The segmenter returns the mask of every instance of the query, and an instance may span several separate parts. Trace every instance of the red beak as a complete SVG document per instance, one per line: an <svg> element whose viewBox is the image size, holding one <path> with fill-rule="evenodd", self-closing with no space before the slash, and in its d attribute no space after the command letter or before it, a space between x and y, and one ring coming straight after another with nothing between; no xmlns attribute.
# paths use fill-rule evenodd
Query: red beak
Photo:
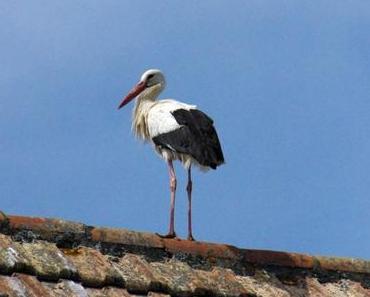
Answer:
<svg viewBox="0 0 370 297"><path fill-rule="evenodd" d="M119 109L126 105L127 104L133 99L137 96L144 90L146 86L144 81L143 81L141 82L140 82L126 95L120 104L118 108Z"/></svg>

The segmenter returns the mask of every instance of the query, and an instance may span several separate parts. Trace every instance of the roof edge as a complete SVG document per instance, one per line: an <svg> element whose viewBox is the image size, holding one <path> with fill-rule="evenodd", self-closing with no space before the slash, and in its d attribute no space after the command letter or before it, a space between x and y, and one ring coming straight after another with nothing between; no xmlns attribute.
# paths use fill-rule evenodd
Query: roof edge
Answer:
<svg viewBox="0 0 370 297"><path fill-rule="evenodd" d="M232 245L175 239L164 239L155 234L144 232L139 232L123 229L90 226L80 223L53 218L47 218L7 215L0 211L0 233L11 235L20 240L29 240L38 239L53 242L62 247L64 246L91 245L103 244L116 247L121 246L133 248L137 251L154 250L171 254L184 254L203 258L210 262L231 261L235 263L250 264L261 267L273 266L318 271L327 271L345 273L354 273L370 275L370 261L352 258L327 257L277 251L248 249L238 248Z"/></svg>

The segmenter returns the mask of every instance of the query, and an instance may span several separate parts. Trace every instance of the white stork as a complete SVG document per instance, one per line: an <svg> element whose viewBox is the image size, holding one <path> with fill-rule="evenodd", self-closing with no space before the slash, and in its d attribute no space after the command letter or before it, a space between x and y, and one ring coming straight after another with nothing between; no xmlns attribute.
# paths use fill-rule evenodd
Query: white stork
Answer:
<svg viewBox="0 0 370 297"><path fill-rule="evenodd" d="M161 155L168 165L170 181L170 214L169 231L167 235L159 235L165 238L175 238L174 220L175 195L177 182L173 164L173 160L180 160L184 166L188 173L188 181L186 190L188 195L188 240L194 240L192 233L191 212L191 195L192 191L191 168L193 164L204 170L211 168L215 169L225 161L218 137L211 118L201 111L197 109L195 105L190 105L170 99L162 100L156 100L160 93L165 87L165 78L161 71L156 69L151 69L144 72L139 82L127 95L120 104L118 108L120 109L136 97L136 103L133 113L133 117L132 128L137 137L143 140L152 142L156 151Z"/></svg>

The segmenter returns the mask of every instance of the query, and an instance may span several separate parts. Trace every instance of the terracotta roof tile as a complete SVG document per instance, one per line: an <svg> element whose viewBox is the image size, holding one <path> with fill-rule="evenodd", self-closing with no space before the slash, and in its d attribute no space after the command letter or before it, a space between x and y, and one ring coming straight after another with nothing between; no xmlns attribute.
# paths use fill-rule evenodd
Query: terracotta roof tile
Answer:
<svg viewBox="0 0 370 297"><path fill-rule="evenodd" d="M150 296L155 297L178 296L228 296L232 297L255 296L271 297L276 296L370 296L370 263L364 260L323 257L281 252L241 249L228 245L168 239L162 239L154 234L137 232L120 229L96 228L77 223L55 219L33 218L14 216L4 216L0 211L0 296L16 297L50 296L54 297L71 296L111 297L120 296Z"/></svg>
<svg viewBox="0 0 370 297"><path fill-rule="evenodd" d="M155 293L153 292L149 292L148 297L170 297L170 295L166 294Z"/></svg>
<svg viewBox="0 0 370 297"><path fill-rule="evenodd" d="M42 296L55 296L51 290L47 287L43 286L41 282L39 282L37 278L29 275L17 273L15 274L12 275L14 276L10 279L19 280L22 285L27 293L29 295L37 297Z"/></svg>
<svg viewBox="0 0 370 297"><path fill-rule="evenodd" d="M315 257L316 263L315 269L316 268L318 268L324 270L343 271L352 272L365 273L370 274L370 262L357 259L345 258L325 257L317 256Z"/></svg>
<svg viewBox="0 0 370 297"><path fill-rule="evenodd" d="M64 239L68 238L69 235L76 238L84 236L87 228L84 224L66 221L58 219L41 218L37 218L18 216L10 216L2 219L8 221L9 227L11 230L24 232L30 230L36 233L44 239L49 240L54 239L52 240Z"/></svg>
<svg viewBox="0 0 370 297"><path fill-rule="evenodd" d="M203 257L215 261L218 259L241 260L243 256L242 251L232 246L221 244L215 244L211 243L201 242L182 240L163 239L164 246L167 251L172 253L176 253L178 252L191 254L197 256Z"/></svg>
<svg viewBox="0 0 370 297"><path fill-rule="evenodd" d="M29 265L29 263L24 257L20 255L15 246L15 244L12 240L11 237L1 234L0 235L0 271L2 271L6 273L10 273L14 271L16 271L17 267Z"/></svg>
<svg viewBox="0 0 370 297"><path fill-rule="evenodd" d="M144 293L156 287L160 287L159 282L155 276L149 264L142 256L131 254L126 254L115 263L113 263L119 272L123 279L124 284L127 289L132 292Z"/></svg>
<svg viewBox="0 0 370 297"><path fill-rule="evenodd" d="M76 273L76 269L71 262L66 259L61 251L57 248L55 244L43 241L36 241L38 242L26 243L20 243L16 242L14 245L15 249L20 256L26 260L25 265L26 270L34 274L43 279L48 280L57 280L61 278L72 278Z"/></svg>
<svg viewBox="0 0 370 297"><path fill-rule="evenodd" d="M258 271L253 277L245 276L247 277L237 276L235 277L243 287L245 291L250 292L250 294L257 296L271 297L276 296L286 297L291 296L296 296L291 294L286 290L281 288L282 285L280 281L268 274L263 271ZM301 295L296 295L299 296Z"/></svg>
<svg viewBox="0 0 370 297"><path fill-rule="evenodd" d="M49 288L50 291L57 297L88 297L88 294L85 288L79 283L73 281L67 280L62 280L57 283L47 283L41 284Z"/></svg>
<svg viewBox="0 0 370 297"><path fill-rule="evenodd" d="M129 294L127 290L125 289L113 287L106 287L101 289L91 288L87 288L86 291L89 297L130 297L134 295Z"/></svg>
<svg viewBox="0 0 370 297"><path fill-rule="evenodd" d="M310 269L315 266L315 259L314 257L302 254L290 253L273 251L259 250L247 250L242 250L243 256L244 261L251 263L262 265L273 265L291 267L307 268Z"/></svg>
<svg viewBox="0 0 370 297"><path fill-rule="evenodd" d="M98 227L91 230L91 238L93 241L102 242L115 243L142 247L159 248L163 248L164 246L163 242L160 237L154 234L142 232L136 232L128 230L122 229L102 228Z"/></svg>
<svg viewBox="0 0 370 297"><path fill-rule="evenodd" d="M0 296L2 296L15 295L14 291L9 283L9 277L0 275Z"/></svg>
<svg viewBox="0 0 370 297"><path fill-rule="evenodd" d="M114 267L110 262L107 256L94 249L81 246L81 247L69 249L61 249L62 252L67 261L75 267L78 272L78 278L82 281L83 285L94 287L101 287L108 284L123 283L122 277L120 275Z"/></svg>
<svg viewBox="0 0 370 297"><path fill-rule="evenodd" d="M199 279L196 279L196 274L195 270L191 268L188 264L180 262L180 261L171 260L164 263L158 262L154 262L150 264L151 268L155 275L162 285L162 287L166 287L169 293L175 294L181 292L189 292L189 294L194 294L195 290L203 286ZM193 282L198 281L196 284Z"/></svg>

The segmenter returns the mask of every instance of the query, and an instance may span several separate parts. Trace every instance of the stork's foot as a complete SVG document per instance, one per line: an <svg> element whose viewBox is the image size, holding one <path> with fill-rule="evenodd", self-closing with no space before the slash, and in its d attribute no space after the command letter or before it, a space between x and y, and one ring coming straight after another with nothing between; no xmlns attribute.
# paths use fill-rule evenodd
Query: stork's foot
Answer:
<svg viewBox="0 0 370 297"><path fill-rule="evenodd" d="M194 237L190 234L189 236L188 234L187 240L191 241L195 241Z"/></svg>
<svg viewBox="0 0 370 297"><path fill-rule="evenodd" d="M177 236L175 232L171 232L173 233L169 233L165 235L164 235L157 233L155 234L158 236L162 238L171 239L177 239Z"/></svg>

